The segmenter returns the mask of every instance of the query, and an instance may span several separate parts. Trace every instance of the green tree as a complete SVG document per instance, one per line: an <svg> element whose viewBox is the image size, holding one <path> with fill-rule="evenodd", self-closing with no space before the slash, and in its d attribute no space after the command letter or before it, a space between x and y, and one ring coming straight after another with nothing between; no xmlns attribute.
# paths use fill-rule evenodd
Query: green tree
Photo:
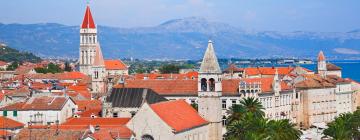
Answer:
<svg viewBox="0 0 360 140"><path fill-rule="evenodd" d="M360 109L358 108L355 112L351 113L340 114L339 116L335 118L335 120L327 124L328 128L324 130L323 134L331 137L335 140L346 140L359 139L360 137L360 130L359 132L360 124Z"/></svg>
<svg viewBox="0 0 360 140"><path fill-rule="evenodd" d="M11 71L15 70L17 67L18 69L19 63L16 61L12 63L6 68L6 70Z"/></svg>
<svg viewBox="0 0 360 140"><path fill-rule="evenodd" d="M35 71L38 73L42 73L46 74L47 73L59 73L63 72L61 68L57 65L53 63L49 63L46 68L35 68Z"/></svg>
<svg viewBox="0 0 360 140"><path fill-rule="evenodd" d="M285 120L271 120L267 122L267 125L266 132L269 138L269 140L294 140L299 139L302 133L300 130L296 129L295 128L295 124L291 123L288 119L283 119Z"/></svg>
<svg viewBox="0 0 360 140"><path fill-rule="evenodd" d="M191 103L191 105L197 112L198 110L198 104L194 103Z"/></svg>
<svg viewBox="0 0 360 140"><path fill-rule="evenodd" d="M252 98L245 98L241 100L239 105L235 105L229 110L230 115L228 118L228 125L226 126L227 132L225 135L225 139L230 140L285 140L283 139L290 140L295 140L299 139L302 132L295 128L295 124L292 123L288 120L269 120L264 117L263 107L258 99Z"/></svg>
<svg viewBox="0 0 360 140"><path fill-rule="evenodd" d="M175 73L179 73L180 67L176 65L172 64L167 64L169 65L164 65L159 68L159 70L162 74Z"/></svg>

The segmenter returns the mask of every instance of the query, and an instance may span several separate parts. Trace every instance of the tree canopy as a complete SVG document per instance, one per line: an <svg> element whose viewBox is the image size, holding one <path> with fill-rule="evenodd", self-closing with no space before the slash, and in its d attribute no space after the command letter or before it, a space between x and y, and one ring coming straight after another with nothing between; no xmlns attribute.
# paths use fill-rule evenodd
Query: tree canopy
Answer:
<svg viewBox="0 0 360 140"><path fill-rule="evenodd" d="M225 140L295 140L300 139L302 132L295 128L295 124L291 122L287 119L279 120L269 120L264 117L265 113L263 112L263 108L259 100L255 98L249 97L251 98L245 98L241 100L239 104L232 106L230 110L230 115L227 120L228 124L226 127L227 131L225 135Z"/></svg>

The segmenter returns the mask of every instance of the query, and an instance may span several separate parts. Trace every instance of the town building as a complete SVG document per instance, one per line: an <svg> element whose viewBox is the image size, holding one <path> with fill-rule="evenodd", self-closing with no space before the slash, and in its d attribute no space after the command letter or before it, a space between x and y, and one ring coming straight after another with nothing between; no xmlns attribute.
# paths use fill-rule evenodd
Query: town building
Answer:
<svg viewBox="0 0 360 140"><path fill-rule="evenodd" d="M139 109L144 103L152 104L168 100L166 99L155 92L151 89L143 88L114 88L109 96L105 97L103 104L102 115L104 117L111 117L116 118L121 117L119 118L126 117L133 117Z"/></svg>
<svg viewBox="0 0 360 140"><path fill-rule="evenodd" d="M45 96L41 97L32 97L24 101L8 105L0 108L1 113L0 115L25 124L26 125L49 125L58 123L62 123L66 121L66 119L74 115L77 110L77 106L71 98L61 97L48 97Z"/></svg>
<svg viewBox="0 0 360 140"><path fill-rule="evenodd" d="M152 104L149 104L145 102L136 114L126 125L134 134L134 139L151 140L160 140L162 139L167 140L171 139L176 140L189 140L187 139L196 140L209 140L209 133L208 135L209 127L209 122L200 116L196 110L183 100L178 100L174 101L169 101Z"/></svg>

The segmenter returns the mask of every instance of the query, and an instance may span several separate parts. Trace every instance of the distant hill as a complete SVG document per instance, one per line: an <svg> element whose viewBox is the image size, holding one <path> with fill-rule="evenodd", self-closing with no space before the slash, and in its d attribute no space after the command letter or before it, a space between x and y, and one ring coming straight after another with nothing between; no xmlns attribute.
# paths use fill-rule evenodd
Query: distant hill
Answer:
<svg viewBox="0 0 360 140"><path fill-rule="evenodd" d="M189 18L170 20L154 27L124 28L117 28L105 26L98 26L100 43L106 58L128 58L132 57L137 58L164 59L200 59L206 48L208 39L213 40L218 57L223 58L259 58L290 57L314 58L321 49L329 58L338 59L360 59L360 30L355 30L341 33L337 32L331 32L325 33L300 31L284 33L284 32L269 31L249 32L224 23L210 22L202 18ZM0 24L0 42L2 41L17 49L33 52L37 55L47 57L70 57L77 58L79 46L79 26L67 26L59 24L49 23L43 24Z"/></svg>
<svg viewBox="0 0 360 140"><path fill-rule="evenodd" d="M20 62L40 62L41 60L41 58L34 55L34 54L27 52L21 52L15 49L8 47L4 44L0 44L0 59L1 61L10 62L15 62L13 61Z"/></svg>

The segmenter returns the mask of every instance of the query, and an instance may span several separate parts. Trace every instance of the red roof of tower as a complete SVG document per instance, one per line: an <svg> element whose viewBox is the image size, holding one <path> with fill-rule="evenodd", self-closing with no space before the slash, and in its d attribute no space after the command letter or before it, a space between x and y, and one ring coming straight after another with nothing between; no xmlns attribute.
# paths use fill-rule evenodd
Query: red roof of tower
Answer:
<svg viewBox="0 0 360 140"><path fill-rule="evenodd" d="M96 28L94 23L90 9L90 8L91 7L87 6L85 14L81 28Z"/></svg>
<svg viewBox="0 0 360 140"><path fill-rule="evenodd" d="M318 55L318 61L325 61L326 60L323 52L321 50Z"/></svg>

